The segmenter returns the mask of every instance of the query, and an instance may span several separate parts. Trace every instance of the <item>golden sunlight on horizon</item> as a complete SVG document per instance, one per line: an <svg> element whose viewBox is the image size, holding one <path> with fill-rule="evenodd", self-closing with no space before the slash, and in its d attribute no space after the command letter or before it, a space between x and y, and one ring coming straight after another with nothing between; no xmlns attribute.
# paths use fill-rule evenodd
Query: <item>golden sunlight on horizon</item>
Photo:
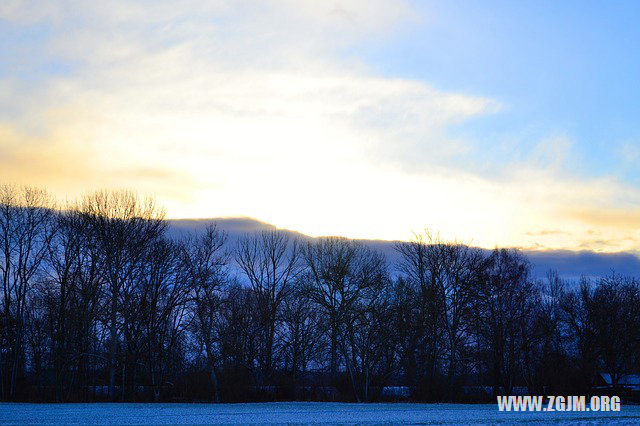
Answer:
<svg viewBox="0 0 640 426"><path fill-rule="evenodd" d="M362 86L359 93L343 93L335 100L333 94L352 87L352 79L326 81L325 77L312 77L291 96L292 102L281 102L280 96L292 90L284 78L264 96L261 107L266 111L229 114L213 107L184 114L171 105L155 113L127 100L153 96L149 94L124 94L115 105L87 106L48 112L53 118L39 133L20 132L17 126L2 126L3 141L9 141L11 158L3 164L2 181L29 184L49 189L58 199L73 198L93 190L127 188L139 193L154 195L172 218L227 217L246 216L313 236L338 235L353 238L404 240L427 227L445 237L483 247L507 246L535 249L560 249L605 251L638 250L633 219L620 225L619 217L629 210L602 207L593 200L605 200L635 193L605 178L588 182L559 179L555 170L538 169L526 164L509 172L507 177L487 178L461 168L427 162L425 171L390 148L415 149L402 133L418 130L394 130L363 127L358 118L336 118L334 109L358 109L358 103L396 102L406 104L406 94L420 88L424 98L414 108L436 109L449 102L444 120L420 131L447 147L456 144L446 138L443 128L447 115L477 115L489 106L488 100L452 96L412 82L392 82L390 87L377 78ZM323 105L304 106L294 99L325 89L327 98ZM380 95L381 88L392 92L387 95ZM252 109L249 104L237 108Z"/></svg>
<svg viewBox="0 0 640 426"><path fill-rule="evenodd" d="M423 79L388 75L340 50L390 34L414 18L407 4L390 14L384 2L373 2L362 8L354 2L343 15L318 4L266 5L253 13L232 5L199 9L204 22L189 16L178 24L168 8L142 14L124 4L107 10L97 5L75 11L89 24L77 28L62 10L45 11L46 18L16 6L16 13L6 12L5 19L18 25L50 19L55 23L41 49L54 57L43 66L45 76L33 75L28 84L11 77L0 81L0 96L13 101L0 121L0 182L32 185L49 189L61 202L98 189L126 189L155 196L171 218L250 217L313 236L338 235L354 238L405 240L427 227L447 238L485 247L510 246L538 249L590 250L607 252L640 251L640 190L612 175L581 175L565 172L574 140L558 131L536 141L526 155L516 153L517 137L488 141L454 130L508 113L515 106L496 97L443 89ZM265 38L249 37L257 32Z"/></svg>
<svg viewBox="0 0 640 426"><path fill-rule="evenodd" d="M514 194L504 194L503 199L491 198L491 189L469 184L466 188L461 182L451 183L442 180L430 182L415 182L416 186L397 191L383 203L368 204L373 208L356 210L349 199L325 193L317 194L317 198L310 196L300 197L294 205L286 203L287 193L261 194L254 193L251 198L266 204L272 196L271 206L282 204L283 208L263 210L250 203L235 203L223 194L203 191L200 199L185 197L176 200L150 192L141 192L132 187L95 188L95 190L130 190L142 197L153 197L156 201L156 206L164 211L167 219L248 219L314 237L337 236L357 239L399 241L411 240L414 234L428 230L448 241L455 241L483 248L510 247L540 251L562 250L581 251L586 250L605 253L615 253L625 251L638 252L634 245L623 246L587 245L584 240L603 235L587 227L601 212L584 213L594 217L576 221L577 212L565 212L566 223L574 227L554 230L540 228L536 231L528 226L535 220L524 208L513 201ZM460 196L458 205L449 205L432 208L417 198L411 201L411 191L429 184L442 189L433 200L446 196L447 190L456 191ZM64 208L65 203L71 203L94 191L89 190L73 195L49 191L59 207ZM365 203L376 194L364 191L356 200ZM477 202L479 207L474 211L464 209L467 202ZM560 212L538 210L535 214L546 214L549 219ZM582 234L584 239L569 240L567 236ZM218 199L220 204L209 205L205 200ZM504 215L496 216L493 211L497 206ZM486 202L491 208L482 208L481 201ZM382 180L388 181L392 176L382 176ZM339 208L348 204L351 210ZM309 211L309 205L313 205L314 212ZM365 209L369 214L362 214Z"/></svg>

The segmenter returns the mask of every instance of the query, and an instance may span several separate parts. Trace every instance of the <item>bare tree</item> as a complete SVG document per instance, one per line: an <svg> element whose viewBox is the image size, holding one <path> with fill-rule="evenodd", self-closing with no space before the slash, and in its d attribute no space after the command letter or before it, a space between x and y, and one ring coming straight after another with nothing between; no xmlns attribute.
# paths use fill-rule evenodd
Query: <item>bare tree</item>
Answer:
<svg viewBox="0 0 640 426"><path fill-rule="evenodd" d="M132 297L128 298L130 305L126 310L135 313L131 318L129 350L132 361L133 377L132 389L135 398L138 368L143 367L148 373L153 391L154 400L159 399L160 389L171 369L178 366L170 364L181 341L186 325L186 304L189 289L188 282L180 277L179 257L182 247L172 240L158 239L148 248L144 263L144 269L137 286L133 288Z"/></svg>
<svg viewBox="0 0 640 426"><path fill-rule="evenodd" d="M575 365L578 371L579 378L577 386L580 391L587 393L597 372L597 356L595 328L593 311L595 307L593 297L593 283L583 276L576 287L565 292L562 297L560 303L562 322L567 327L569 344Z"/></svg>
<svg viewBox="0 0 640 426"><path fill-rule="evenodd" d="M108 321L110 345L109 356L109 400L115 400L116 353L119 339L118 318L123 312L120 308L123 288L133 285L138 277L145 252L149 245L163 234L166 226L163 212L156 207L153 199L149 198L142 200L134 193L127 191L100 191L84 197L80 205L81 212L91 221L91 231L95 237L104 260L104 279L107 284L108 296L110 300L108 310ZM126 341L124 341L125 348L122 353L126 353ZM125 364L122 368L124 380Z"/></svg>
<svg viewBox="0 0 640 426"><path fill-rule="evenodd" d="M421 233L415 235L413 241L397 244L396 249L401 255L398 268L402 274L403 280L399 282L401 292L400 297L404 297L404 303L401 307L398 327L404 331L403 348L403 357L406 373L412 385L420 392L426 391L430 398L435 391L436 374L444 349L443 338L443 330L441 326L441 318L443 311L441 294L437 279L439 271L437 262L433 262L435 256L430 252L431 236L427 230L424 237Z"/></svg>
<svg viewBox="0 0 640 426"><path fill-rule="evenodd" d="M277 230L249 235L239 242L233 253L240 275L232 275L231 255L225 251L226 235L213 225L184 240L172 240L165 231L167 222L151 200L142 200L130 192L98 192L58 211L43 190L0 186L0 390L2 399L92 400L104 397L101 384L108 383L108 398L115 399L116 385L120 386L122 400L212 397L213 401L255 399L268 393L271 398L291 383L295 399L300 397L299 390L324 379L312 370L323 367L331 374L332 382L345 398L368 402L391 380L414 388L412 399L457 400L459 386L492 384L495 393L513 393L516 386L526 385L532 393L589 394L597 372L610 374L612 387L623 394L622 377L636 371L640 361L640 285L635 278L616 275L570 283L554 272L534 282L527 259L517 250L495 250L489 253L459 243L443 241L427 232L395 247L400 255L396 276L391 279L383 255L356 241L339 238L312 239L303 244Z"/></svg>
<svg viewBox="0 0 640 426"><path fill-rule="evenodd" d="M389 332L390 316L390 285L386 278L386 273L382 272L378 282L364 291L356 305L352 309L350 319L346 324L342 347L348 370L351 374L351 379L356 381L357 399L365 402L369 400L372 382L376 380L379 385L383 384L385 378L392 373L395 365L395 341L393 333Z"/></svg>
<svg viewBox="0 0 640 426"><path fill-rule="evenodd" d="M217 322L220 315L221 306L223 295L221 294L228 282L228 273L227 268L229 261L228 256L223 249L227 236L214 225L209 225L203 234L185 242L182 249L182 262L183 278L187 283L190 290L193 307L193 313L196 329L196 336L200 339L205 351L208 368L214 391L213 402L220 402L220 392L217 371L217 354L216 346L220 339L216 332Z"/></svg>
<svg viewBox="0 0 640 426"><path fill-rule="evenodd" d="M437 388L436 374L439 364L446 361L446 382L449 388L448 399L455 399L456 382L461 373L468 351L469 328L472 323L471 312L474 288L481 279L485 259L481 251L462 244L446 242L427 231L423 235L417 234L412 242L397 244L396 249L402 255L399 267L407 283L413 287L417 293L419 302L417 308L418 317L425 322L415 328L420 335L411 340L407 356L415 368L417 363L416 354L426 353L427 369L425 379L429 382L424 386L432 396ZM415 346L420 342L420 347Z"/></svg>
<svg viewBox="0 0 640 426"><path fill-rule="evenodd" d="M296 286L295 290L288 293L283 304L281 338L283 344L282 348L285 370L289 367L291 374L293 393L295 397L299 397L298 388L310 362L317 359L321 345L321 318L315 306L308 298L301 286Z"/></svg>
<svg viewBox="0 0 640 426"><path fill-rule="evenodd" d="M638 282L632 279L613 274L600 280L600 284L593 293L592 313L596 347L603 369L610 375L613 388L617 387L621 377L631 372L634 367L635 358L638 348L638 308L640 304L640 296Z"/></svg>
<svg viewBox="0 0 640 426"><path fill-rule="evenodd" d="M530 317L535 301L535 288L529 277L530 265L521 253L515 250L495 249L489 258L485 278L477 288L474 299L474 310L478 318L480 338L486 357L489 371L493 381L494 393L499 394L501 386L506 394L511 394L517 377L522 368L522 343L525 331L521 325Z"/></svg>
<svg viewBox="0 0 640 426"><path fill-rule="evenodd" d="M437 286L440 301L447 354L447 380L450 390L449 399L455 398L456 385L455 383L460 373L461 364L464 360L467 347L469 331L473 292L475 287L480 279L484 258L480 251L461 244L451 243L444 243L440 241L434 241L429 248L429 259L432 282Z"/></svg>
<svg viewBox="0 0 640 426"><path fill-rule="evenodd" d="M257 314L259 325L259 345L258 364L262 379L269 380L274 366L274 353L277 321L282 303L301 271L299 259L298 243L296 239L291 239L288 234L281 231L264 231L254 236L248 236L239 241L236 252L236 261L246 277L256 298Z"/></svg>
<svg viewBox="0 0 640 426"><path fill-rule="evenodd" d="M252 289L237 283L233 282L225 293L221 303L221 309L220 318L216 325L220 339L220 358L224 364L226 375L226 388L231 396L237 398L247 391L248 382L258 383L258 375L260 375L256 361L259 357L260 335L261 330L255 296Z"/></svg>
<svg viewBox="0 0 640 426"><path fill-rule="evenodd" d="M56 400L63 401L64 385L70 377L71 359L78 362L74 371L81 371L85 365L80 361L88 348L89 330L96 317L96 309L100 293L100 274L99 257L91 247L91 237L88 232L88 221L73 205L56 215L57 224L55 233L49 245L45 266L47 271L40 289L47 307L51 331L53 366L56 376Z"/></svg>
<svg viewBox="0 0 640 426"><path fill-rule="evenodd" d="M318 305L327 318L330 347L330 373L335 382L338 369L338 355L341 351L356 401L361 399L361 393L357 388L355 367L356 355L347 344L352 338L354 316L357 311L358 303L367 298L373 299L376 292L386 281L386 266L384 258L378 253L371 250L356 242L342 238L330 237L311 242L305 246L303 255L308 269L308 276L306 280L306 290L311 300Z"/></svg>
<svg viewBox="0 0 640 426"><path fill-rule="evenodd" d="M3 332L1 338L5 348L0 348L0 382L3 397L13 398L17 381L23 369L25 320L28 298L38 274L53 234L54 226L52 204L46 192L35 188L25 187L20 189L10 186L1 186L0 191L0 243L1 247L0 272L3 293L2 298Z"/></svg>

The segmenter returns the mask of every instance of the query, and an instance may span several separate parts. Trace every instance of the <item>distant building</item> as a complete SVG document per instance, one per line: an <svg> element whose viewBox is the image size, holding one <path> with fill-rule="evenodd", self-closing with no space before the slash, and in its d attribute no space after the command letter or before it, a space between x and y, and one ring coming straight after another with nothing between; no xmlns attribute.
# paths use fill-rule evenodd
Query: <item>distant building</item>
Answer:
<svg viewBox="0 0 640 426"><path fill-rule="evenodd" d="M617 386L624 389L635 392L640 392L640 374L628 374L622 376L618 381ZM613 387L611 375L608 373L600 372L596 378L594 385L594 389L612 389Z"/></svg>
<svg viewBox="0 0 640 426"><path fill-rule="evenodd" d="M592 389L594 393L608 394L620 396L624 400L629 401L640 402L640 374L629 374L621 376L617 383L616 387L613 386L611 376L609 373L600 372L596 377Z"/></svg>

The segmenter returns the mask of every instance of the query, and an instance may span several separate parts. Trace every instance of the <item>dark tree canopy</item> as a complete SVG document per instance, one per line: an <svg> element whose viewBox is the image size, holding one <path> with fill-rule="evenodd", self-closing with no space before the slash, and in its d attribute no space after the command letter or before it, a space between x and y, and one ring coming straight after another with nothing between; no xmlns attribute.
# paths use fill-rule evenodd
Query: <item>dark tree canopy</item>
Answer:
<svg viewBox="0 0 640 426"><path fill-rule="evenodd" d="M598 377L609 376L611 388L621 390L625 375L640 373L640 287L637 279L615 275L566 282L552 270L544 280L533 280L528 259L516 249L498 249L488 252L456 242L444 241L428 232L395 246L400 259L391 276L385 255L358 242L337 237L300 240L278 230L249 234L233 245L215 225L179 238L170 237L163 211L151 200L126 191L92 193L73 205L56 206L45 192L37 188L0 187L0 396L1 400L54 401L242 401L304 399L363 401L406 398L417 401L482 401L494 395L526 391L534 394L575 395L592 393Z"/></svg>

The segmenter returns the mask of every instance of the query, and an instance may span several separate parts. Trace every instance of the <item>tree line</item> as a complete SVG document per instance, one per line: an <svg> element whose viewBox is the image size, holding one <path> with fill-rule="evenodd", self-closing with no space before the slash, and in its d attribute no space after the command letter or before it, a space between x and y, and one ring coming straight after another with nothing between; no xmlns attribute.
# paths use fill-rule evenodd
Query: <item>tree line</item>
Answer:
<svg viewBox="0 0 640 426"><path fill-rule="evenodd" d="M2 186L0 190L0 278L2 282L0 334L0 398L9 400L91 401L231 401L309 399L372 401L384 398L383 388L402 387L409 391L404 396L417 401L468 401L525 388L533 394L575 395L592 393L594 380L601 371L609 374L614 388L625 374L638 372L640 348L640 288L637 279L617 275L566 282L552 271L545 280L533 279L528 259L516 249L496 249L490 252L455 242L447 242L427 232L395 245L401 259L391 272L384 255L356 241L335 237L301 240L276 230L249 234L233 245L215 225L182 238L169 237L167 220L152 199L143 199L128 191L99 191L59 209L43 189Z"/></svg>

